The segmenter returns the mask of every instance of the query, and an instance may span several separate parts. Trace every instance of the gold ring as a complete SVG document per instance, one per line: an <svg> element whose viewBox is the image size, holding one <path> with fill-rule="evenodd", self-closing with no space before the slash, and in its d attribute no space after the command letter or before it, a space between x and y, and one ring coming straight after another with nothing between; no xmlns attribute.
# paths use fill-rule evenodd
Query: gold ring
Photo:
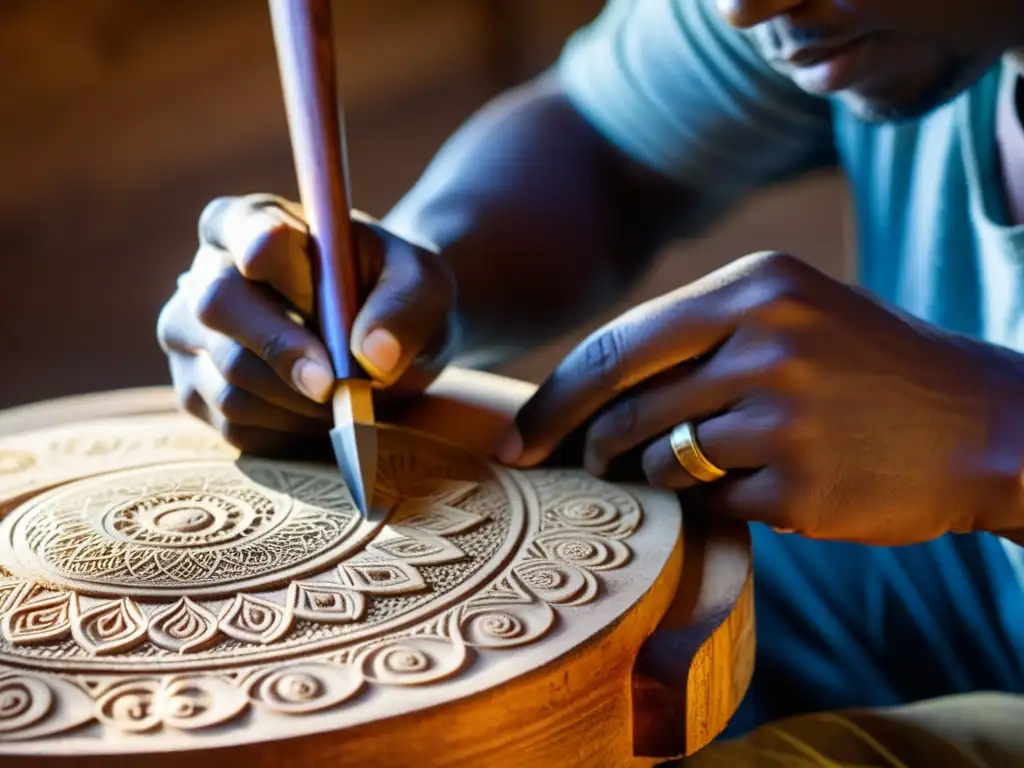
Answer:
<svg viewBox="0 0 1024 768"><path fill-rule="evenodd" d="M670 444L674 454L681 466L698 481L707 483L720 479L727 473L718 467L708 459L699 445L694 427L691 422L684 422L672 430L670 437Z"/></svg>

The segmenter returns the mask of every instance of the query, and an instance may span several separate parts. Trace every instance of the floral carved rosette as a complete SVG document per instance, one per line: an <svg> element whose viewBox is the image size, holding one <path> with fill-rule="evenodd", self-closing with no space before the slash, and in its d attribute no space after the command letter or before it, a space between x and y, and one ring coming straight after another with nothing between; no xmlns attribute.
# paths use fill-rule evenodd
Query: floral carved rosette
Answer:
<svg viewBox="0 0 1024 768"><path fill-rule="evenodd" d="M125 733L143 735L159 748L162 739L216 732L220 744L260 740L259 724L285 720L294 734L343 728L470 691L485 670L497 681L514 673L508 648L569 648L602 628L584 626L588 608L610 598L625 606L647 588L630 579L634 540L643 527L640 503L630 492L574 471L511 472L423 435L382 427L377 496L369 518L359 515L335 468L240 458L203 458L102 473L53 487L10 507L0 522L0 754L46 736L82 734L76 749L102 751L104 741Z"/></svg>

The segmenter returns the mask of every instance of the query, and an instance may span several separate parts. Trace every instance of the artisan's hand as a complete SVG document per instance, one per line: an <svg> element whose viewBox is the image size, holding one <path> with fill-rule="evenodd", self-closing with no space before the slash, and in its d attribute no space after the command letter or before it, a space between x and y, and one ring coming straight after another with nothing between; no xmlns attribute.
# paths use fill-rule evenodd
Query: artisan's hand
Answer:
<svg viewBox="0 0 1024 768"><path fill-rule="evenodd" d="M231 443L249 452L265 454L292 452L312 446L311 436L325 437L331 413L329 402L334 382L329 356L317 332L307 233L298 206L266 195L219 199L208 205L199 222L200 247L190 270L180 278L176 292L160 314L158 337L169 358L174 385L184 408L218 428ZM363 272L373 289L355 323L351 340L352 351L371 375L390 386L389 395L422 390L444 365L452 345L453 282L440 256L395 237L375 223L359 215L354 228Z"/></svg>
<svg viewBox="0 0 1024 768"><path fill-rule="evenodd" d="M1024 358L1000 348L943 332L886 308L867 295L784 255L757 254L635 309L596 332L569 355L522 410L498 454L510 464L528 466L543 461L572 430L585 430L585 467L601 476L611 460L632 450L641 453L643 473L653 486L687 491L695 506L815 537L890 545L923 541L945 533L1020 528L1019 477L1024 446L1021 424ZM671 450L669 431L686 420L695 423L697 439L709 461L728 472L722 479L700 484L683 469Z"/></svg>

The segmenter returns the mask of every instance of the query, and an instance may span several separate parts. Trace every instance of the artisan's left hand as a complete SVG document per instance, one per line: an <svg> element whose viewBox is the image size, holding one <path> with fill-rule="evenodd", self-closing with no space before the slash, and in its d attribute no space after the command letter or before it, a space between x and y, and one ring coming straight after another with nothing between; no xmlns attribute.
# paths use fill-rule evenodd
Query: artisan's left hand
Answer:
<svg viewBox="0 0 1024 768"><path fill-rule="evenodd" d="M611 460L631 450L642 450L642 467L648 481L658 488L688 491L695 504L730 517L764 523L811 537L889 545L922 542L946 533L1021 528L1019 479L1024 448L1024 358L1007 350L942 331L886 307L869 296L785 255L757 254L742 259L708 277L638 307L599 330L571 352L520 413L497 453L509 465L530 466L543 462L570 433L585 428L585 467L602 476ZM694 423L697 443L708 460L726 473L721 479L698 481L676 460L669 433L685 421Z"/></svg>

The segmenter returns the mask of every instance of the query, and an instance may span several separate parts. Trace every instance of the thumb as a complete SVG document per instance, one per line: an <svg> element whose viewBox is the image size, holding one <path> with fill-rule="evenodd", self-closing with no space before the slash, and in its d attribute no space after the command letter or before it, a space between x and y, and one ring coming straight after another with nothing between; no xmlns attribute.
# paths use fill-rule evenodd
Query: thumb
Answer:
<svg viewBox="0 0 1024 768"><path fill-rule="evenodd" d="M354 227L361 262L367 266L379 265L378 276L354 324L350 343L352 353L370 376L388 387L406 374L414 363L419 367L442 364L453 341L455 290L454 281L450 269L439 254L408 242L392 234L376 223L357 221Z"/></svg>

